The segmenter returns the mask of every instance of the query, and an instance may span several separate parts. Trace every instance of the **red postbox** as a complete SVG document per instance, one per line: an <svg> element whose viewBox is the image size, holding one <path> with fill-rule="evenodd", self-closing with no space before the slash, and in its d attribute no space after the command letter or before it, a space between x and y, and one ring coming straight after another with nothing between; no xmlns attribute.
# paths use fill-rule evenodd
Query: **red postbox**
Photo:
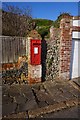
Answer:
<svg viewBox="0 0 80 120"><path fill-rule="evenodd" d="M38 40L32 39L30 43L30 60L32 61L30 61L32 65L40 65L41 63L41 40Z"/></svg>

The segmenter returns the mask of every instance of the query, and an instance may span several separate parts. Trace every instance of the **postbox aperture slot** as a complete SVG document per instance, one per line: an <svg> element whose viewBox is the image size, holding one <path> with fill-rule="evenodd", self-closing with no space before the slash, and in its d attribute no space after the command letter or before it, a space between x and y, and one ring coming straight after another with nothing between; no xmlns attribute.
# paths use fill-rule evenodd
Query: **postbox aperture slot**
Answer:
<svg viewBox="0 0 80 120"><path fill-rule="evenodd" d="M33 43L33 45L41 45L41 43Z"/></svg>

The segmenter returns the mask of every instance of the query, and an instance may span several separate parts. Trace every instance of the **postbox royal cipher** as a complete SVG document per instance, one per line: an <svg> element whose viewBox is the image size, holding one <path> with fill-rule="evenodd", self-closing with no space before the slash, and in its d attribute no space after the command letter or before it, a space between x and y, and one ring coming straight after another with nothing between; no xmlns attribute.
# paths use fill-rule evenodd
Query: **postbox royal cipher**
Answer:
<svg viewBox="0 0 80 120"><path fill-rule="evenodd" d="M30 61L32 65L40 65L41 63L41 40L31 40L30 47L30 60L32 61Z"/></svg>

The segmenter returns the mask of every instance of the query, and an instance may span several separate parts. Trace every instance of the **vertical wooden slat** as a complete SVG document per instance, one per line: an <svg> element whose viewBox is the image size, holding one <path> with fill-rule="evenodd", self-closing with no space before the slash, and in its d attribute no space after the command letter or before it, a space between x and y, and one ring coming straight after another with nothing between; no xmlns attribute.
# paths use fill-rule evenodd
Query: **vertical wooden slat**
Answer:
<svg viewBox="0 0 80 120"><path fill-rule="evenodd" d="M7 51L8 46L7 45L8 43L7 38L4 38L3 48L4 50L4 62L7 63L8 62L7 55L8 49Z"/></svg>
<svg viewBox="0 0 80 120"><path fill-rule="evenodd" d="M19 52L19 38L17 38L16 42L17 40L17 60L18 62Z"/></svg>
<svg viewBox="0 0 80 120"><path fill-rule="evenodd" d="M26 38L25 43L26 48L25 53L27 57L28 55L28 39L26 37L25 40Z"/></svg>
<svg viewBox="0 0 80 120"><path fill-rule="evenodd" d="M5 36L1 36L2 40L2 63L10 63L17 62L17 61L20 55L21 56L26 55L27 49L27 45L26 38L22 37L13 37L7 36L9 37ZM0 47L0 51L1 53L1 49ZM1 44L1 39L0 42ZM0 61L1 63L1 59Z"/></svg>
<svg viewBox="0 0 80 120"><path fill-rule="evenodd" d="M22 57L24 54L24 39L22 39Z"/></svg>
<svg viewBox="0 0 80 120"><path fill-rule="evenodd" d="M15 62L15 38L13 38L13 62Z"/></svg>
<svg viewBox="0 0 80 120"><path fill-rule="evenodd" d="M10 46L11 44L10 48L11 46L10 51L10 63L14 62L13 61L14 53L13 49L14 45L14 42L12 36L10 39Z"/></svg>
<svg viewBox="0 0 80 120"><path fill-rule="evenodd" d="M3 47L4 41L4 37L2 37L2 63L4 63L4 45Z"/></svg>
<svg viewBox="0 0 80 120"><path fill-rule="evenodd" d="M2 63L2 38L0 36L0 63Z"/></svg>
<svg viewBox="0 0 80 120"><path fill-rule="evenodd" d="M10 46L9 43L10 45L9 38L10 37L8 37L5 42L6 44L5 43L6 50L5 48L6 52L5 51L6 59L6 63L9 63L10 56L9 58L10 54L9 52L10 52L9 48L10 50Z"/></svg>
<svg viewBox="0 0 80 120"><path fill-rule="evenodd" d="M2 38L2 63L4 63L4 49L3 48L4 38Z"/></svg>
<svg viewBox="0 0 80 120"><path fill-rule="evenodd" d="M10 63L11 55L11 51L10 46L11 48L11 44L10 37L7 42L8 43L7 52L8 50L7 54L8 58L8 63Z"/></svg>
<svg viewBox="0 0 80 120"><path fill-rule="evenodd" d="M15 37L15 62L17 62L17 41Z"/></svg>
<svg viewBox="0 0 80 120"><path fill-rule="evenodd" d="M21 57L22 55L22 41L21 37L19 42L20 42L19 46L20 44L20 51L19 52Z"/></svg>
<svg viewBox="0 0 80 120"><path fill-rule="evenodd" d="M20 38L18 38L18 58L20 55Z"/></svg>

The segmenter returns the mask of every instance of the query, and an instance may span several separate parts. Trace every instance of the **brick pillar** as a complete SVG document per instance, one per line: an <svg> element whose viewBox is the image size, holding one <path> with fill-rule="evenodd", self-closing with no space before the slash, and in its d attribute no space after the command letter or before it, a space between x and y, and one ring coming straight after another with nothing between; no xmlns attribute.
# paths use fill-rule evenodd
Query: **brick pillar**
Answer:
<svg viewBox="0 0 80 120"><path fill-rule="evenodd" d="M60 37L60 63L59 76L64 79L70 79L70 63L71 53L72 39L72 29L71 25L72 27L71 22L71 18L69 17L65 17L64 19L63 17L60 23L61 34Z"/></svg>
<svg viewBox="0 0 80 120"><path fill-rule="evenodd" d="M41 40L41 36L36 32L38 31L32 30L29 35L28 38L28 83L30 84L34 83L41 82L42 72L42 65L41 64L39 65L32 65L31 62L31 57L30 59L31 53L31 48L30 43L32 39L35 40Z"/></svg>

